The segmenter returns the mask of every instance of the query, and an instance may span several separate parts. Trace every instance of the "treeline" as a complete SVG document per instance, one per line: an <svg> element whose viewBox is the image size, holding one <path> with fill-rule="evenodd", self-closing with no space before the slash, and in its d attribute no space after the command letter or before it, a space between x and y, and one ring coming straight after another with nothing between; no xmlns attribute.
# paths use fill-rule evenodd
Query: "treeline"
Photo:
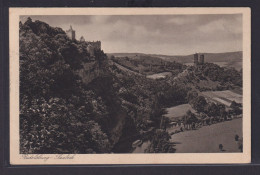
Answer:
<svg viewBox="0 0 260 175"><path fill-rule="evenodd" d="M204 118L208 117L207 116L220 119L220 118L225 120L232 115L238 115L242 114L242 106L234 101L233 100L228 110L225 105L221 104L217 104L212 102L207 102L205 98L205 97L198 95L199 94L195 91L190 91L188 94L188 100L191 105L196 111L202 115L201 117Z"/></svg>
<svg viewBox="0 0 260 175"><path fill-rule="evenodd" d="M176 91L170 88L169 84L163 81L160 83L157 81L145 78L145 77L133 75L128 75L126 74L115 66L111 66L111 70L118 80L116 84L114 85L118 87L117 96L123 101L122 106L125 110L127 114L128 118L128 122L126 123L124 131L121 138L122 142L125 140L133 138L138 138L144 140L150 139L152 146L145 152L174 152L171 145L170 145L168 133L160 129L161 118L165 113L164 106L165 105L161 103L162 99L172 93L172 95L168 98L174 97L173 93L176 95L175 99L171 99L171 103L177 104L183 102L174 101L178 99L181 101L182 97L177 97L180 86ZM164 94L164 90L167 92Z"/></svg>
<svg viewBox="0 0 260 175"><path fill-rule="evenodd" d="M238 71L233 68L229 67L221 67L215 64L211 63L205 63L204 65L194 66L189 67L182 73L176 76L169 77L172 84L178 84L190 89L195 89L201 92L204 91L211 91L232 90L238 90L242 88L242 70Z"/></svg>
<svg viewBox="0 0 260 175"><path fill-rule="evenodd" d="M212 63L207 63L203 65L198 69L195 69L195 74L201 78L203 79L203 77L208 78L213 81L217 81L220 82L222 86L226 86L230 85L242 87L242 69L240 72L233 68L224 68Z"/></svg>
<svg viewBox="0 0 260 175"><path fill-rule="evenodd" d="M133 71L145 74L150 74L159 73L167 71L169 71L173 73L175 75L179 73L183 70L184 70L186 66L180 63L176 62L169 62L156 57L148 56L149 55L143 56L138 56L133 58L125 57L114 57L112 54L111 58L113 61Z"/></svg>

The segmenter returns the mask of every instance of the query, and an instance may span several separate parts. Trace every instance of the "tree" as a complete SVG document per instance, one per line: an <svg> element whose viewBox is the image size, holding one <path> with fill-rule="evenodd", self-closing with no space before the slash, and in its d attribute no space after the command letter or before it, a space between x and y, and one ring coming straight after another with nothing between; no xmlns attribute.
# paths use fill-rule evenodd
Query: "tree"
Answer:
<svg viewBox="0 0 260 175"><path fill-rule="evenodd" d="M194 112L193 114L190 110L188 110L185 115L184 115L182 119L184 123L184 125L188 127L197 122L198 120L199 119L195 116Z"/></svg>
<svg viewBox="0 0 260 175"><path fill-rule="evenodd" d="M192 103L192 99L193 100L198 97L198 93L195 91L189 91L187 95L187 99L189 103Z"/></svg>
<svg viewBox="0 0 260 175"><path fill-rule="evenodd" d="M220 117L222 118L226 118L227 114L227 113L225 105L222 104L218 104L219 111L220 113Z"/></svg>
<svg viewBox="0 0 260 175"><path fill-rule="evenodd" d="M234 101L233 100L230 106L232 108L232 112L234 115L238 115L242 113L242 109L240 107L242 106Z"/></svg>
<svg viewBox="0 0 260 175"><path fill-rule="evenodd" d="M214 117L219 116L220 115L220 111L218 107L219 106L214 103L211 103L207 105L207 109L206 110L208 115Z"/></svg>
<svg viewBox="0 0 260 175"><path fill-rule="evenodd" d="M205 107L207 104L206 100L203 96L199 96L193 100L193 107L199 112L204 112L205 111Z"/></svg>
<svg viewBox="0 0 260 175"><path fill-rule="evenodd" d="M147 153L174 153L176 151L173 147L169 140L170 140L171 137L170 136L167 132L161 129L157 129L155 132L153 137L151 143L145 151Z"/></svg>
<svg viewBox="0 0 260 175"><path fill-rule="evenodd" d="M153 111L152 112L151 116L151 120L154 121L155 125L156 123L158 128L159 127L162 119L162 115L166 113L165 112L162 108L160 104L158 102L157 98L155 98L155 101L152 106Z"/></svg>

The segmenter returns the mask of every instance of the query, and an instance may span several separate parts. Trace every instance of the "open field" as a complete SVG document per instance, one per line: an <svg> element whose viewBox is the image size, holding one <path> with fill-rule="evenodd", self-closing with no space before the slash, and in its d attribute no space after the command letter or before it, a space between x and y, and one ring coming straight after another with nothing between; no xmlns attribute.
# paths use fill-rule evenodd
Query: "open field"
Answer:
<svg viewBox="0 0 260 175"><path fill-rule="evenodd" d="M195 111L191 106L190 104L181 104L183 105L173 106L175 107L166 108L167 115L166 113L164 116L170 118L168 119L172 120L176 119L185 115L188 110L189 110L194 113L195 113Z"/></svg>
<svg viewBox="0 0 260 175"><path fill-rule="evenodd" d="M242 118L238 118L240 119L235 119L233 120L202 127L197 130L193 130L187 131L172 135L171 141L175 143L176 145L175 144L176 153L209 153L220 152L219 149L219 144L223 145L224 152L239 152L239 150L237 144L234 139L234 138L236 134L240 136L241 138L242 134Z"/></svg>
<svg viewBox="0 0 260 175"><path fill-rule="evenodd" d="M202 92L202 95L208 99L214 101L221 103L227 106L230 106L231 102L234 101L238 103L242 104L242 95L236 93L229 90L224 90L226 91L208 91Z"/></svg>
<svg viewBox="0 0 260 175"><path fill-rule="evenodd" d="M161 72L163 73L151 74L153 75L149 75L146 77L152 79L156 79L165 78L166 76L170 76L173 74L170 72Z"/></svg>

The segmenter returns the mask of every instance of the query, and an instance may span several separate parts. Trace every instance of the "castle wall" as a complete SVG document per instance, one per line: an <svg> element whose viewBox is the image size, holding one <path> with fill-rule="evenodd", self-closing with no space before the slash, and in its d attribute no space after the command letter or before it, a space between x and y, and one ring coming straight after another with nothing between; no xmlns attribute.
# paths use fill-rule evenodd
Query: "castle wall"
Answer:
<svg viewBox="0 0 260 175"><path fill-rule="evenodd" d="M97 41L93 42L87 42L88 44L92 46L95 50L101 50L101 42L100 41Z"/></svg>
<svg viewBox="0 0 260 175"><path fill-rule="evenodd" d="M95 41L97 42L91 42L92 45L95 49L100 50L101 50L101 42L99 41Z"/></svg>
<svg viewBox="0 0 260 175"><path fill-rule="evenodd" d="M95 50L93 46L90 44L87 46L87 50L90 55L90 56L94 56L94 50Z"/></svg>

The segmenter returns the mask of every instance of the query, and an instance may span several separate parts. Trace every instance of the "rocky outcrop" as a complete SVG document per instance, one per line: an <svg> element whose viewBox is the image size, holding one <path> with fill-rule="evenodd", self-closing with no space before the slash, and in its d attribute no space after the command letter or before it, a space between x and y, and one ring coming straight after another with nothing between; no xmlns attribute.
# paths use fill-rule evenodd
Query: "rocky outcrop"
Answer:
<svg viewBox="0 0 260 175"><path fill-rule="evenodd" d="M80 77L81 77L83 82L86 84L90 83L91 81L100 76L103 71L102 70L97 62L98 61L91 61L93 62L85 63L83 65L83 69L78 70L78 73Z"/></svg>

